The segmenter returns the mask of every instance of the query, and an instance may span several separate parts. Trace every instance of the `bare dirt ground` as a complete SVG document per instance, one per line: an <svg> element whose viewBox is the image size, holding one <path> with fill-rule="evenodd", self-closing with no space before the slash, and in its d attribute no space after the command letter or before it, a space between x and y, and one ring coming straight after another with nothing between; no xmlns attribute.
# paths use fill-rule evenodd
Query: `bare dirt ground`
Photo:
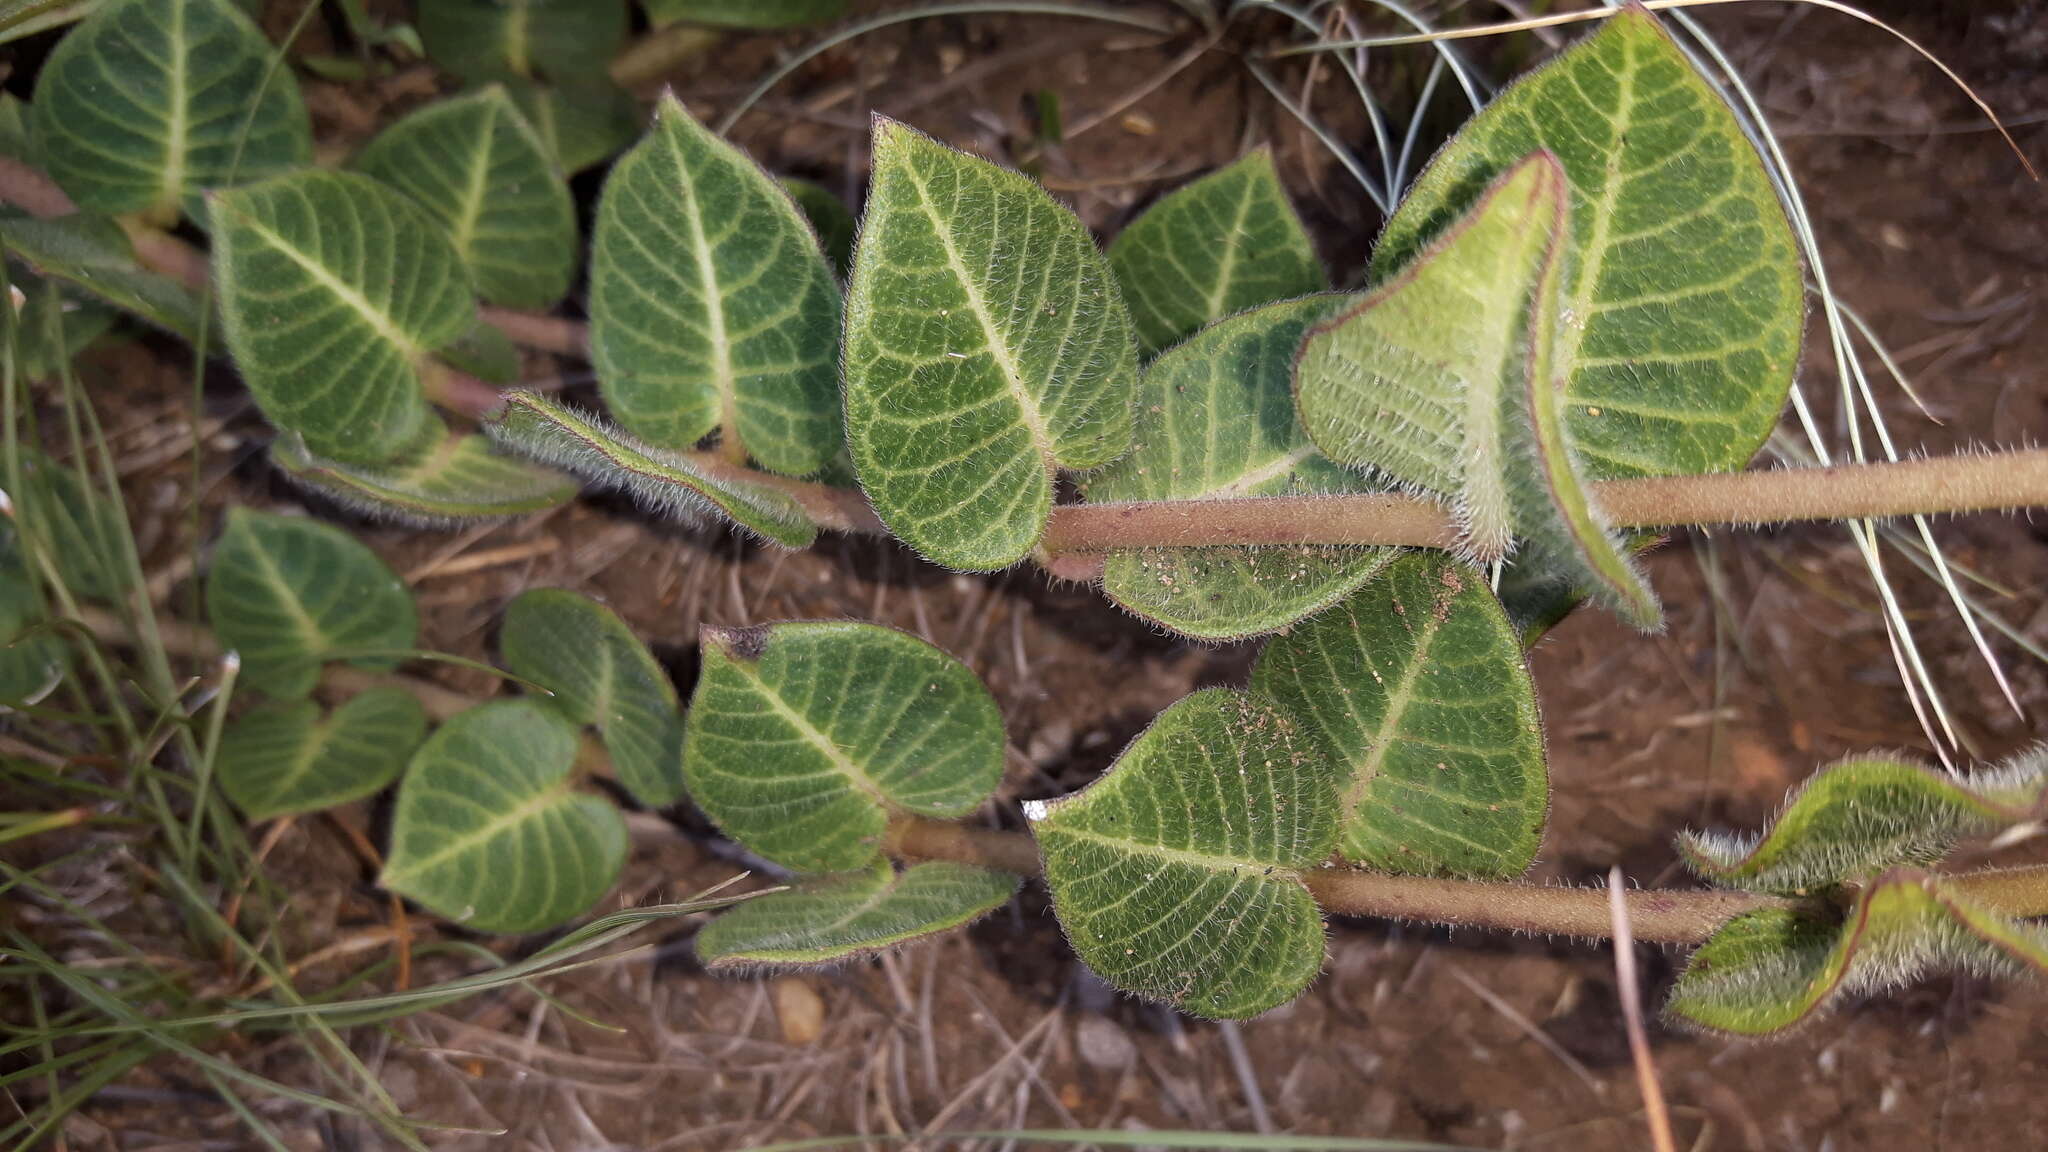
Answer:
<svg viewBox="0 0 2048 1152"><path fill-rule="evenodd" d="M1358 922L1333 925L1328 972L1299 1003L1235 1029L1197 1022L1113 994L1072 959L1038 890L971 930L875 963L777 981L711 977L692 961L689 925L670 929L654 948L550 984L564 1003L619 1030L593 1029L525 993L469 1001L364 1040L391 1093L424 1119L509 1133L435 1137L450 1148L713 1149L825 1134L1028 1126L1221 1128L1428 1139L1476 1147L1626 1149L1647 1147L1605 947ZM1840 529L1676 537L1648 561L1671 618L1664 635L1643 639L1595 611L1571 617L1535 652L1556 790L1540 878L1588 883L1619 862L1635 883L1683 883L1669 839L1685 825L1754 826L1812 768L1855 750L1924 747L1854 549ZM688 692L697 626L825 616L879 620L921 634L972 664L1001 702L1012 744L1011 771L986 821L1014 826L1016 798L1053 795L1090 780L1157 711L1197 685L1241 682L1253 649L1199 647L1160 637L1082 588L1052 586L1033 569L984 578L944 574L889 543L834 538L798 555L653 523L601 498L517 523L442 536L367 527L368 537L417 588L429 646L487 658L498 611L524 588L559 585L602 597L648 638ZM1711 14L1787 140L1841 293L1883 334L1921 390L1933 420L1887 383L1879 393L1902 446L1919 452L2040 440L2048 425L2048 200L1960 95L1898 43L1838 15L1767 7ZM1173 62L1189 45L1066 22L963 16L896 28L825 56L781 86L734 134L772 169L814 177L858 202L871 108L998 159L1027 160L1094 226L1110 234L1158 193L1264 139L1276 145L1285 177L1340 277L1360 266L1378 219L1341 173L1224 51L1213 52L1061 147L1033 149L1027 100L1041 88L1061 94L1070 130ZM1852 1003L1787 1040L1751 1045L1657 1029L1653 1045L1683 1144L1708 1150L2003 1149L2048 1144L2048 988L1943 978L1889 999ZM2036 163L2048 167L2048 4L1875 4L1981 86ZM1934 585L1896 556L1889 563L1966 744L1989 759L2037 740L2048 703L2048 668L1995 637L2027 719L2013 716ZM271 866L302 894L295 930L313 946L381 924L386 906L339 836L310 821L281 840ZM2010 591L1991 606L2038 644L2048 642L2048 535L2015 518L1981 517L1936 526L1949 557ZM144 1075L87 1109L72 1148L239 1147L229 1118L194 1114L192 1085ZM691 894L746 867L693 812L639 813L622 904ZM224 372L214 388L210 504L300 502L260 459L263 431ZM182 403L180 353L151 345L117 349L92 363L102 387L130 389L131 446L165 441ZM700 112L730 103L787 39L733 42L671 78ZM175 498L184 463L137 455L133 491L155 556L181 556ZM380 109L314 85L328 135L367 132ZM278 1114L304 1147L371 1148L377 1138L286 1111ZM1843 443L1831 364L1811 353L1803 382ZM1646 995L1654 1004L1682 957L1646 947ZM435 676L472 693L492 688L479 673L443 668ZM580 364L533 361L531 376L578 378ZM384 96L401 105L425 92L392 84ZM183 577L173 566L162 577L175 605Z"/></svg>

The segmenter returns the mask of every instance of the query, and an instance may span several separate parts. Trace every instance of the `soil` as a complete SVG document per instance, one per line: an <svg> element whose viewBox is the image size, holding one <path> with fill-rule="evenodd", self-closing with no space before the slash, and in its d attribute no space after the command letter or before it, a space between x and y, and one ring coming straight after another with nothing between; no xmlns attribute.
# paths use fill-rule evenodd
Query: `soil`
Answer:
<svg viewBox="0 0 2048 1152"><path fill-rule="evenodd" d="M1114 994L1073 960L1039 890L970 930L870 963L780 980L712 977L691 960L689 924L639 952L549 983L562 1004L618 1030L593 1028L525 992L478 998L362 1039L391 1094L422 1119L505 1135L433 1134L435 1147L709 1149L820 1135L1022 1127L1197 1128L1422 1139L1475 1147L1633 1149L1648 1146L1607 947L1361 922L1333 924L1327 973L1298 1003L1236 1028L1197 1022ZM1532 656L1550 740L1555 801L1538 879L1590 883L1618 864L1640 885L1682 883L1670 836L1684 826L1754 827L1813 768L1854 751L1928 746L1905 694L1856 548L1840 528L1676 536L1647 559L1670 624L1648 639L1594 610L1573 615ZM1207 648L1160 636L1082 587L1055 585L1031 568L985 578L945 574L889 543L829 537L805 554L755 547L720 531L655 525L623 503L594 498L549 515L446 535L355 524L417 589L427 646L487 659L498 612L522 589L558 585L601 597L647 638L688 693L698 627L820 617L877 620L921 634L971 664L1001 702L1012 747L1008 779L983 819L1014 826L1017 799L1065 792L1093 778L1155 713L1197 685L1243 683L1252 647ZM1832 285L1889 342L1927 408L1879 378L1877 395L1903 451L2038 442L2048 430L2048 221L2043 192L1955 89L1895 40L1833 12L1746 7L1708 13L1783 134L1827 254ZM1071 132L1189 47L1111 26L974 15L898 26L824 55L775 90L733 134L773 171L813 176L857 202L871 108L1037 173L1105 235L1164 189L1268 140L1334 272L1361 267L1378 214L1228 51L1205 54L1101 125L1045 147L1032 136L1034 92L1057 92ZM1736 1043L1652 1025L1655 1057L1682 1146L1705 1149L1992 1149L2048 1144L2048 986L1959 977L1856 1003L1774 1043ZM1871 4L1978 84L2034 163L2048 168L2048 3ZM2025 719L2009 707L1938 588L1894 551L1886 563L1969 758L1998 758L2033 743L2048 705L2048 665L1993 637ZM123 406L134 495L171 604L183 603L181 457L149 463L145 445L175 442L189 363L172 345L136 344L96 356L94 384L152 400ZM2032 643L2048 645L2048 534L2023 519L1984 515L1933 525L1948 558L1996 585L1982 597ZM96 1101L70 1131L72 1148L240 1147L231 1116L208 1112L188 1086L151 1072ZM339 835L312 821L282 837L270 866L300 897L296 928L311 947L382 922L387 909ZM640 813L620 904L688 896L749 866L693 812ZM261 459L264 432L225 369L209 382L209 507L304 503ZM734 39L668 79L699 112L725 107L799 37ZM324 139L346 141L431 89L411 75L378 90L310 84ZM371 1148L379 1137L288 1108L267 1109L301 1147ZM1830 358L1811 348L1803 381L1833 445L1848 442ZM1644 1002L1656 1005L1683 956L1644 946ZM528 374L587 390L581 364L533 359ZM484 674L440 665L430 675L471 694L495 690ZM1504 75L1524 49L1481 43L1472 55ZM1325 74L1315 99L1343 129L1342 90ZM1398 88L1418 56L1373 61Z"/></svg>

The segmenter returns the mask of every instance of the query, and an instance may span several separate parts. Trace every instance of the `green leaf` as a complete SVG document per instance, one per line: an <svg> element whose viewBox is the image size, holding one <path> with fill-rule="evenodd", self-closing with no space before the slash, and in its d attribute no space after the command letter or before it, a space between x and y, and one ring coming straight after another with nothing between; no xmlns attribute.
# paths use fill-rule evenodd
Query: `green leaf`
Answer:
<svg viewBox="0 0 2048 1152"><path fill-rule="evenodd" d="M134 578L130 562L132 543L123 510L76 470L31 449L21 450L23 492L14 493L15 513L24 528L32 528L48 552L60 579L73 594L87 600L116 602L129 592Z"/></svg>
<svg viewBox="0 0 2048 1152"><path fill-rule="evenodd" d="M202 312L199 296L176 280L145 270L138 261L126 233L114 221L106 217L79 214L51 219L13 219L0 222L0 243L35 271L73 286L185 339L196 339Z"/></svg>
<svg viewBox="0 0 2048 1152"><path fill-rule="evenodd" d="M1112 984L1206 1018L1246 1018L1290 1001L1320 972L1325 947L1322 917L1300 874L1328 856L1338 831L1335 766L1297 740L1295 719L1262 697L1209 688L1177 701L1136 738L1107 773L1077 795L1028 804L1058 918L1081 959Z"/></svg>
<svg viewBox="0 0 2048 1152"><path fill-rule="evenodd" d="M1744 837L1688 832L1678 839L1687 865L1710 882L1756 891L1797 893L1860 881L1899 864L1931 864L1946 855L1964 835L1993 832L2037 817L2048 802L2048 755L2037 750L1974 776L1957 776L1888 757L1853 758L1822 770L1791 794L1770 827L1758 837Z"/></svg>
<svg viewBox="0 0 2048 1152"><path fill-rule="evenodd" d="M502 87L493 87L433 103L390 126L373 139L354 163L358 169L406 193L431 216L445 226L481 297L512 308L547 309L566 295L574 273L577 253L576 219L568 187L545 142L526 121Z"/></svg>
<svg viewBox="0 0 2048 1152"><path fill-rule="evenodd" d="M847 0L747 0L743 4L729 0L644 0L652 24L659 26L682 22L722 27L757 29L773 29L831 22L842 18L847 12Z"/></svg>
<svg viewBox="0 0 2048 1152"><path fill-rule="evenodd" d="M502 446L605 487L623 491L645 507L679 519L694 520L713 510L763 539L792 548L806 547L816 539L817 527L792 496L739 470L704 464L640 444L592 416L564 408L539 395L521 392L506 394L504 407L483 422L485 433Z"/></svg>
<svg viewBox="0 0 2048 1152"><path fill-rule="evenodd" d="M251 20L227 0L106 0L59 42L37 77L32 116L40 158L47 171L83 210L102 213L171 212L196 204L200 192L261 179L312 161L310 125L290 68L272 64L276 52Z"/></svg>
<svg viewBox="0 0 2048 1152"><path fill-rule="evenodd" d="M699 124L672 97L663 97L649 136L618 162L607 181L594 226L590 294L592 360L608 407L627 430L657 446L683 451L716 429L770 470L792 475L814 473L836 452L841 440L837 389L840 298L836 282L800 212L787 194L746 156Z"/></svg>
<svg viewBox="0 0 2048 1152"><path fill-rule="evenodd" d="M1504 91L1441 151L1389 222L1372 262L1377 279L1393 278L1472 206L1495 179L1540 148L1557 156L1572 184L1571 242L1560 272L1562 303L1556 365L1565 377L1564 419L1570 442L1592 479L1738 469L1748 461L1776 423L1796 368L1804 319L1800 263L1795 241L1762 163L1727 106L1647 11L1629 8L1610 18L1600 30Z"/></svg>
<svg viewBox="0 0 2048 1152"><path fill-rule="evenodd" d="M915 865L900 873L884 858L864 872L810 879L789 890L757 897L721 916L696 934L696 950L703 963L713 970L756 965L821 965L855 958L960 927L1005 904L1020 887L1018 876L963 864L936 862Z"/></svg>
<svg viewBox="0 0 2048 1152"><path fill-rule="evenodd" d="M1666 1010L1669 1015L1710 1030L1752 1036L1780 1032L1807 1020L1840 996L1887 992L1932 974L1951 971L2048 974L2048 927L2005 917L1976 905L1934 874L1901 868L1880 877L1862 891L1844 919L1780 907L1747 913L1722 926L1694 955L1676 985Z"/></svg>
<svg viewBox="0 0 2048 1152"><path fill-rule="evenodd" d="M1346 298L1324 296L1263 307L1219 322L1155 360L1140 377L1132 452L1088 477L1081 489L1089 500L1172 500L1361 491L1370 488L1360 477L1320 456L1298 425L1290 392L1293 357L1307 327L1340 309ZM1371 577L1394 551L1377 547L1235 547L1118 549L1106 557L1102 588L1113 601L1142 618L1200 639L1229 640L1279 630L1336 602Z"/></svg>
<svg viewBox="0 0 2048 1152"><path fill-rule="evenodd" d="M69 651L62 636L45 624L44 611L21 549L19 533L11 527L0 528L0 705L18 705L42 698L59 683L69 668Z"/></svg>
<svg viewBox="0 0 2048 1152"><path fill-rule="evenodd" d="M996 570L1021 560L1040 539L1050 512L1055 469L1099 467L1125 452L1131 441L1130 396L1137 368L1130 322L1107 263L1081 222L1026 177L947 148L893 120L876 120L870 190L848 298L845 373L848 432L858 477L884 523L918 552L941 565L968 570Z"/></svg>
<svg viewBox="0 0 2048 1152"><path fill-rule="evenodd" d="M241 654L243 682L276 698L301 698L311 692L322 664L338 651L411 649L417 642L417 616L409 590L375 553L338 528L316 522L235 508L228 513L225 530L215 548L205 590L209 622L222 645ZM389 667L389 661L351 661L365 667Z"/></svg>
<svg viewBox="0 0 2048 1152"><path fill-rule="evenodd" d="M1170 193L1127 226L1109 247L1109 259L1129 307L1142 353L1149 357L1183 340L1210 323L1260 305L1323 291L1329 285L1306 231L1287 200L1268 148L1260 147L1234 163Z"/></svg>
<svg viewBox="0 0 2048 1152"><path fill-rule="evenodd" d="M415 754L400 787L393 819L390 847L380 884L444 917L484 933L524 933L551 927L589 911L617 879L629 844L623 819L608 800L571 790L577 741L573 726L557 713L527 699L501 699L481 704L446 721Z"/></svg>
<svg viewBox="0 0 2048 1152"><path fill-rule="evenodd" d="M809 223L819 245L834 272L843 278L851 268L857 224L852 214L838 196L814 182L794 177L784 177L779 181Z"/></svg>
<svg viewBox="0 0 2048 1152"><path fill-rule="evenodd" d="M1460 534L1460 550L1475 561L1497 561L1518 547L1515 563L1568 573L1640 628L1655 628L1662 618L1655 598L1591 507L1558 416L1559 395L1554 352L1563 320L1558 308L1560 256L1570 185L1554 158L1539 152L1500 178L1464 218L1400 275L1306 336L1297 366L1297 400L1303 425L1325 455L1436 495L1449 503Z"/></svg>
<svg viewBox="0 0 2048 1152"><path fill-rule="evenodd" d="M769 860L803 872L851 871L868 865L880 851L888 817L895 812L946 818L966 815L987 800L1002 777L1003 721L988 691L970 669L928 643L892 629L851 622L797 622L740 630L705 628L702 633L702 667L687 717L683 767L693 800L730 836Z"/></svg>
<svg viewBox="0 0 2048 1152"><path fill-rule="evenodd" d="M633 141L640 129L641 111L633 96L601 74L560 80L544 86L511 78L501 81L562 170L572 175L614 156Z"/></svg>
<svg viewBox="0 0 2048 1152"><path fill-rule="evenodd" d="M625 0L418 0L415 26L430 58L437 66L473 82L517 78L545 81L563 81L603 75L623 43L628 23Z"/></svg>
<svg viewBox="0 0 2048 1152"><path fill-rule="evenodd" d="M581 486L574 478L497 450L486 436L446 431L438 445L413 462L388 469L358 467L314 457L295 436L282 436L271 444L271 461L292 479L357 512L426 527L443 527L464 522L521 515L561 506L576 496Z"/></svg>
<svg viewBox="0 0 2048 1152"><path fill-rule="evenodd" d="M37 164L30 125L30 104L9 93L0 93L0 154L12 156L30 164Z"/></svg>
<svg viewBox="0 0 2048 1152"><path fill-rule="evenodd" d="M620 782L644 807L657 808L672 804L682 796L682 723L676 691L663 669L627 625L610 610L588 598L559 589L534 589L521 594L509 604L499 639L500 652L509 671L555 693L548 703L578 724L597 726Z"/></svg>
<svg viewBox="0 0 2048 1152"><path fill-rule="evenodd" d="M523 368L522 354L502 329L484 321L479 317L469 325L464 334L434 350L434 358L459 371L477 377L487 383L502 387L517 383Z"/></svg>
<svg viewBox="0 0 2048 1152"><path fill-rule="evenodd" d="M1404 553L1344 603L1268 643L1253 670L1252 686L1288 710L1300 724L1303 743L1331 761L1342 774L1340 855L1388 872L1508 878L1525 872L1540 844L1548 803L1547 769L1536 697L1518 636L1478 571L1440 552Z"/></svg>
<svg viewBox="0 0 2048 1152"><path fill-rule="evenodd" d="M278 702L260 707L230 724L222 737L217 768L221 789L252 820L320 810L374 794L395 779L427 732L427 715L418 701L401 688L379 685L355 695L326 717L312 701Z"/></svg>
<svg viewBox="0 0 2048 1152"><path fill-rule="evenodd" d="M308 170L214 196L211 201L214 279L229 347L266 417L281 428L301 434L314 454L351 464L381 464L421 451L439 434L440 425L423 398L421 370L430 352L463 336L475 318L469 278L444 230L406 197L363 175Z"/></svg>
<svg viewBox="0 0 2048 1152"><path fill-rule="evenodd" d="M79 293L42 290L28 277L22 277L15 285L23 289L28 299L20 310L20 343L16 358L21 378L30 381L58 379L63 367L116 325L122 313L95 299L78 299ZM52 312L56 312L58 323L51 324Z"/></svg>

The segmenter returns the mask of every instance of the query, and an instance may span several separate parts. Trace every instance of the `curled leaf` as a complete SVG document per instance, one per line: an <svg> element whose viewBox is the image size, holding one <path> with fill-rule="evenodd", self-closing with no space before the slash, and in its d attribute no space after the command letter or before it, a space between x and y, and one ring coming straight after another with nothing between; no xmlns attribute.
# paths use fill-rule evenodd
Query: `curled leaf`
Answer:
<svg viewBox="0 0 2048 1152"><path fill-rule="evenodd" d="M696 951L707 968L821 965L858 957L960 927L1001 906L1017 891L1021 880L1015 875L951 862L922 862L899 873L888 860L878 860L864 872L813 878L787 891L757 897L722 915L696 934Z"/></svg>
<svg viewBox="0 0 2048 1152"><path fill-rule="evenodd" d="M314 457L297 437L282 436L271 444L271 461L294 480L355 511L430 528L470 521L520 515L560 506L575 497L581 485L573 478L496 449L487 437L449 431L436 446L414 461L394 468L359 467Z"/></svg>

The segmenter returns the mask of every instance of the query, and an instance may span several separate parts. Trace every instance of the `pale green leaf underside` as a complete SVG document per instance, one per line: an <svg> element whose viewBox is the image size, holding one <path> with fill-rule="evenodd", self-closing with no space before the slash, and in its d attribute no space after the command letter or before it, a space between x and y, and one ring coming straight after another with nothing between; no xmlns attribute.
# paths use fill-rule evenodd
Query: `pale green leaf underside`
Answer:
<svg viewBox="0 0 2048 1152"><path fill-rule="evenodd" d="M1268 149L1260 148L1230 165L1170 193L1125 228L1109 246L1108 257L1129 309L1142 354L1155 355L1213 322L1252 307L1323 291L1328 283L1305 230L1287 199Z"/></svg>
<svg viewBox="0 0 2048 1152"><path fill-rule="evenodd" d="M520 78L545 81L564 81L604 75L611 60L621 48L627 28L626 0L420 0L414 21L429 58L438 66L472 81Z"/></svg>
<svg viewBox="0 0 2048 1152"><path fill-rule="evenodd" d="M1460 532L1460 551L1479 561L1495 561L1518 549L1514 562L1564 570L1639 627L1654 627L1662 617L1653 595L1591 507L1559 419L1555 349L1565 322L1557 304L1569 183L1555 159L1539 152L1498 179L1463 218L1394 279L1307 335L1297 366L1297 400L1304 428L1325 455L1436 495L1449 503Z"/></svg>
<svg viewBox="0 0 2048 1152"><path fill-rule="evenodd" d="M1534 689L1517 636L1479 572L1441 552L1411 552L1392 561L1347 601L1268 643L1253 670L1252 686L1288 710L1301 726L1303 742L1331 760L1343 775L1339 853L1349 860L1390 872L1479 877L1517 877L1527 869L1541 841L1548 802L1546 761Z"/></svg>
<svg viewBox="0 0 2048 1152"><path fill-rule="evenodd" d="M40 71L31 112L39 155L46 169L80 207L92 212L123 213L184 208L205 190L261 179L312 161L310 126L290 67L272 67L275 51L259 30L230 0L103 0L91 15L62 39Z"/></svg>
<svg viewBox="0 0 2048 1152"><path fill-rule="evenodd" d="M1795 893L1858 881L1899 864L1933 864L1966 835L1992 832L2037 816L2048 793L2048 756L2035 753L1972 776L1955 776L1891 758L1854 758L1822 770L1793 794L1767 830L1757 838L1687 833L1678 842L1689 867L1711 882L1757 891Z"/></svg>
<svg viewBox="0 0 2048 1152"><path fill-rule="evenodd" d="M399 789L382 885L457 923L485 932L520 933L552 927L590 910L616 880L627 850L627 833L617 809L603 798L570 790L577 740L570 721L530 700L506 698L481 704L446 721L416 753Z"/></svg>
<svg viewBox="0 0 2048 1152"><path fill-rule="evenodd" d="M1195 693L1170 707L1124 751L1112 769L1083 791L1030 810L1056 912L1074 949L1096 972L1121 989L1166 1001L1187 1012L1213 1018L1245 1018L1278 1006L1296 996L1320 971L1325 945L1321 914L1299 875L1328 856L1337 832L1336 774L1331 763L1295 738L1293 719L1258 696L1213 689Z"/></svg>
<svg viewBox="0 0 2048 1152"><path fill-rule="evenodd" d="M837 386L840 297L836 281L795 202L745 155L693 119L673 97L662 98L650 135L617 163L606 183L593 233L590 279L591 354L606 403L620 423L643 441L675 450L686 450L715 429L739 438L747 453L769 470L791 475L813 474L838 450L842 438Z"/></svg>
<svg viewBox="0 0 2048 1152"><path fill-rule="evenodd" d="M1197 499L1364 491L1371 487L1362 477L1327 460L1311 444L1295 417L1291 383L1294 355L1307 328L1342 307L1348 297L1322 296L1270 305L1224 319L1157 358L1140 376L1131 452L1088 477L1082 492L1094 501ZM1275 631L1336 602L1371 576L1391 549L1304 546L1118 550L1106 557L1102 588L1113 601L1141 617L1197 639L1228 640Z"/></svg>
<svg viewBox="0 0 2048 1152"><path fill-rule="evenodd" d="M229 513L225 530L215 548L205 590L209 622L223 645L241 654L243 683L276 698L302 697L310 692L328 653L370 649L411 649L417 642L417 615L410 593L394 573L373 552L340 529L307 520L236 509Z"/></svg>
<svg viewBox="0 0 2048 1152"><path fill-rule="evenodd" d="M743 3L734 3L729 0L645 0L649 18L657 26L683 22L715 26L759 29L782 28L830 22L845 16L848 0L747 0Z"/></svg>
<svg viewBox="0 0 2048 1152"><path fill-rule="evenodd" d="M81 289L180 337L196 340L202 309L198 295L177 281L142 268L125 233L111 218L82 214L49 219L20 218L0 222L0 240L9 252L38 272Z"/></svg>
<svg viewBox="0 0 2048 1152"><path fill-rule="evenodd" d="M442 526L454 523L527 514L559 506L574 498L581 486L574 478L497 450L485 436L448 431L436 446L413 462L390 469L356 467L314 457L292 436L279 437L271 446L271 460L292 479L356 511L425 526Z"/></svg>
<svg viewBox="0 0 2048 1152"><path fill-rule="evenodd" d="M890 530L937 564L968 570L996 570L1021 560L1041 537L1050 512L1055 468L1091 469L1122 455L1131 441L1130 395L1137 364L1129 319L1107 263L1080 221L1024 176L952 150L892 120L876 121L870 193L849 290L845 374L848 436L859 481Z"/></svg>
<svg viewBox="0 0 2048 1152"><path fill-rule="evenodd" d="M426 734L427 717L420 703L400 687L378 686L356 695L325 716L311 700L267 704L233 721L223 733L216 771L223 791L250 820L315 811L370 796L394 780Z"/></svg>
<svg viewBox="0 0 2048 1152"><path fill-rule="evenodd" d="M817 526L789 494L731 471L698 464L684 457L640 444L595 417L566 408L533 393L507 393L503 410L485 420L482 428L505 449L577 475L594 484L624 492L642 505L663 514L693 521L713 512L767 540L792 548L804 548L816 539Z"/></svg>
<svg viewBox="0 0 2048 1152"><path fill-rule="evenodd" d="M701 961L711 969L764 965L818 965L847 960L957 928L1001 906L1018 890L1020 879L1012 874L951 862L921 863L899 873L888 860L878 860L865 872L817 878L787 890L751 899L715 920L696 935L696 950Z"/></svg>
<svg viewBox="0 0 2048 1152"><path fill-rule="evenodd" d="M544 701L577 723L598 727L620 783L645 807L658 808L675 802L682 795L682 722L675 688L646 647L612 611L586 597L558 589L534 589L521 594L508 606L499 639L500 652L509 671L555 693Z"/></svg>
<svg viewBox="0 0 2048 1152"><path fill-rule="evenodd" d="M1777 1033L1805 1021L1840 996L1890 991L1928 975L1951 972L2048 974L2048 930L2036 923L2008 919L1977 906L1929 874L1905 868L1882 876L1865 889L1839 922L1796 910L1768 909L1745 914L1727 923L1695 953L1674 988L1666 1013L1706 1029L1749 1036Z"/></svg>
<svg viewBox="0 0 2048 1152"><path fill-rule="evenodd" d="M577 253L576 220L568 188L547 147L501 88L495 86L428 105L383 130L354 162L358 169L400 190L445 227L483 299L513 308L544 309L558 301L570 287Z"/></svg>
<svg viewBox="0 0 2048 1152"><path fill-rule="evenodd" d="M1629 9L1545 67L1505 90L1442 150L1392 217L1373 259L1376 279L1391 279L1473 204L1491 182L1539 148L1557 156L1571 183L1571 246L1561 273L1562 313L1557 363L1566 376L1565 425L1572 445L1593 479L1740 469L1776 423L1796 367L1803 321L1801 270L1793 235L1759 158L1726 106L1648 13Z"/></svg>
<svg viewBox="0 0 2048 1152"><path fill-rule="evenodd" d="M811 181L793 177L784 177L779 181L806 218L829 264L838 275L844 277L851 269L853 248L858 227L853 215L837 195Z"/></svg>
<svg viewBox="0 0 2048 1152"><path fill-rule="evenodd" d="M1001 778L1004 739L1001 716L989 692L968 668L926 642L892 629L850 622L799 622L742 630L704 629L701 672L687 716L683 766L692 798L727 834L768 859L798 871L825 872L859 870L875 859L892 811L946 818L966 815L986 800Z"/></svg>
<svg viewBox="0 0 2048 1152"><path fill-rule="evenodd" d="M404 196L363 175L308 170L217 195L211 201L214 279L226 333L237 366L270 421L303 436L312 453L351 464L380 464L420 451L439 433L439 424L423 398L420 371L427 353L464 335L475 315L471 283L443 229Z"/></svg>

